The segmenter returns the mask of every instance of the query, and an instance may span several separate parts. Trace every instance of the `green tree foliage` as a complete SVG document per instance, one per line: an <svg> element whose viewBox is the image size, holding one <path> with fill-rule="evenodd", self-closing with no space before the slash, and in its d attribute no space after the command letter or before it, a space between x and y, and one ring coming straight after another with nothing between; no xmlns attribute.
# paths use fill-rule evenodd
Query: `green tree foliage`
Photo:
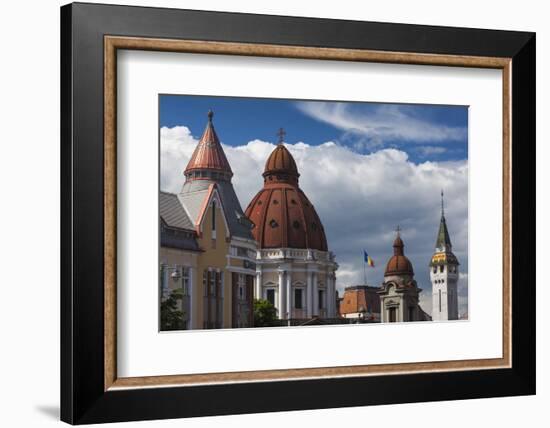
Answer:
<svg viewBox="0 0 550 428"><path fill-rule="evenodd" d="M161 302L161 331L172 330L180 330L185 329L184 312L178 308L178 301L183 300L183 289L179 288L172 291L169 297L165 300Z"/></svg>
<svg viewBox="0 0 550 428"><path fill-rule="evenodd" d="M267 300L260 299L258 300L254 300L253 306L254 308L254 327L264 327L277 326L277 316L276 309L272 303Z"/></svg>

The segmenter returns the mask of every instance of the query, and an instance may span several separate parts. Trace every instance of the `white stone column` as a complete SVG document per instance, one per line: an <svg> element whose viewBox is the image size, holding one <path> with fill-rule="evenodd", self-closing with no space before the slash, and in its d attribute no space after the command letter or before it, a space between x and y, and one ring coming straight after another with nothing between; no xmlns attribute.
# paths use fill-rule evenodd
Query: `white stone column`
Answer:
<svg viewBox="0 0 550 428"><path fill-rule="evenodd" d="M330 272L327 272L326 278L327 290L327 318L332 318L332 279L330 275Z"/></svg>
<svg viewBox="0 0 550 428"><path fill-rule="evenodd" d="M313 313L314 317L319 315L319 310L318 289L318 276L317 272L312 272L312 276L313 288L312 292L313 296L312 302L313 304Z"/></svg>
<svg viewBox="0 0 550 428"><path fill-rule="evenodd" d="M261 299L263 298L262 293L262 274L261 267L259 267L256 272L255 285L255 298L257 299Z"/></svg>
<svg viewBox="0 0 550 428"><path fill-rule="evenodd" d="M326 317L328 318L332 318L333 316L333 289L332 280L330 272L326 272L326 281L325 279L326 286Z"/></svg>
<svg viewBox="0 0 550 428"><path fill-rule="evenodd" d="M279 318L281 319L285 319L286 307L286 303L284 285L284 274L285 274L284 270L279 270L278 273L278 299L279 303L278 307L279 313Z"/></svg>
<svg viewBox="0 0 550 428"><path fill-rule="evenodd" d="M313 273L309 271L306 271L306 279L307 283L306 288L306 299L307 317L311 319L313 312L313 306L312 287L313 289L312 281L312 277Z"/></svg>
<svg viewBox="0 0 550 428"><path fill-rule="evenodd" d="M291 270L287 270L289 271L286 271L286 299L287 315L287 319L291 319L293 317L292 288L292 274Z"/></svg>
<svg viewBox="0 0 550 428"><path fill-rule="evenodd" d="M332 297L332 301L331 299L332 305L332 317L337 317L336 302L336 278L335 274L332 270L331 273L331 277Z"/></svg>

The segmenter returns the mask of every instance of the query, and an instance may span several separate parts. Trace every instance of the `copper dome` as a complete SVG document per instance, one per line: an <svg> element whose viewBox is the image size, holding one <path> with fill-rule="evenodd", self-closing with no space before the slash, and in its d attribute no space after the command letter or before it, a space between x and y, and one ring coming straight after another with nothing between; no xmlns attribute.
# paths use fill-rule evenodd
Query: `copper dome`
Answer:
<svg viewBox="0 0 550 428"><path fill-rule="evenodd" d="M395 239L393 244L394 254L389 260L387 264L385 272L385 276L396 275L414 275L413 267L411 262L404 254L404 244L402 240L398 231Z"/></svg>
<svg viewBox="0 0 550 428"><path fill-rule="evenodd" d="M327 251L327 242L323 226L315 209L298 185L299 174L293 157L283 144L279 144L267 160L264 173L264 186L252 200L246 210L246 215L255 225L252 232L260 248L289 248L312 249Z"/></svg>
<svg viewBox="0 0 550 428"><path fill-rule="evenodd" d="M299 174L294 158L283 144L278 144L271 154L266 162L264 172L263 174L264 178L273 177L272 179L287 180L297 181Z"/></svg>

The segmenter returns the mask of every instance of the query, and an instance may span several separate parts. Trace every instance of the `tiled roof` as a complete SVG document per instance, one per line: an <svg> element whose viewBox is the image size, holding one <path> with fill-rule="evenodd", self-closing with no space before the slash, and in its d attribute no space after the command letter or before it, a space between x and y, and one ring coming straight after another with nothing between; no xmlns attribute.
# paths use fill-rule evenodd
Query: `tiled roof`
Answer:
<svg viewBox="0 0 550 428"><path fill-rule="evenodd" d="M234 189L230 181L216 181L205 179L200 180L187 180L178 196L178 199L192 219L195 227L200 218L200 216L204 201L209 196L209 189L212 184L216 185L226 217L230 233L233 236L253 240L250 221L245 217Z"/></svg>
<svg viewBox="0 0 550 428"><path fill-rule="evenodd" d="M179 202L177 195L161 191L159 195L160 216L167 226L169 227L181 229L194 230L194 226L191 220Z"/></svg>
<svg viewBox="0 0 550 428"><path fill-rule="evenodd" d="M313 249L324 251L328 251L327 240L322 223L313 205L299 186L298 181L299 174L293 157L283 144L279 144L272 152L266 164L264 175L264 186L251 201L246 210L246 214L255 225L253 233L261 248L288 248Z"/></svg>
<svg viewBox="0 0 550 428"><path fill-rule="evenodd" d="M385 272L384 276L395 275L400 275L405 274L410 275L414 275L414 272L412 264L408 258L404 254L404 244L401 238L398 230L393 246L394 254L388 261Z"/></svg>
<svg viewBox="0 0 550 428"><path fill-rule="evenodd" d="M380 298L378 294L379 288L375 287L361 285L346 288L340 305L340 313L343 314L356 313L360 311L362 306L367 312L374 313L380 313Z"/></svg>
<svg viewBox="0 0 550 428"><path fill-rule="evenodd" d="M162 223L160 241L161 247L175 248L183 250L200 251L195 236L195 232L193 224L178 200L177 195L165 192L159 192L159 198L160 216Z"/></svg>
<svg viewBox="0 0 550 428"><path fill-rule="evenodd" d="M439 231L437 235L436 241L435 248L447 249L451 249L451 242L444 215L441 216Z"/></svg>
<svg viewBox="0 0 550 428"><path fill-rule="evenodd" d="M190 191L187 192L183 191L177 195L177 197L181 205L189 216L194 228L195 228L198 222L202 207L205 199L208 196L209 190L207 185L206 188L200 190ZM205 184L205 179L200 181L194 181L188 182L189 184L194 183L198 183ZM184 189L186 188L184 185Z"/></svg>
<svg viewBox="0 0 550 428"><path fill-rule="evenodd" d="M161 247L174 248L183 250L196 251L200 251L195 235L194 231L184 231L172 228L162 227L161 230Z"/></svg>
<svg viewBox="0 0 550 428"><path fill-rule="evenodd" d="M202 170L206 169L211 170L218 170L226 173L230 176L232 175L232 171L215 130L212 121L213 113L209 110L207 125L203 134L193 153L185 171L187 173L193 170Z"/></svg>
<svg viewBox="0 0 550 428"><path fill-rule="evenodd" d="M296 180L299 175L295 160L286 147L282 144L278 144L271 154L266 162L263 177L270 175L283 174L294 177Z"/></svg>

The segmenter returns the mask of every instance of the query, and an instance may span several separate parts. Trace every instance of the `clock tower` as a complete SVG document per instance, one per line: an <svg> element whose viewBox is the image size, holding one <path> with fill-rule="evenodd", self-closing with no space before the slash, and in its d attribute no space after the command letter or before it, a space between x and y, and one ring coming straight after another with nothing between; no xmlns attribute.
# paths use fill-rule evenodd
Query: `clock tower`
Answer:
<svg viewBox="0 0 550 428"><path fill-rule="evenodd" d="M459 263L452 251L452 246L447 227L444 210L443 190L441 193L441 215L440 224L435 246L435 251L431 259L430 266L430 277L432 285L432 321L449 320L458 320L458 293L457 286L459 275Z"/></svg>

